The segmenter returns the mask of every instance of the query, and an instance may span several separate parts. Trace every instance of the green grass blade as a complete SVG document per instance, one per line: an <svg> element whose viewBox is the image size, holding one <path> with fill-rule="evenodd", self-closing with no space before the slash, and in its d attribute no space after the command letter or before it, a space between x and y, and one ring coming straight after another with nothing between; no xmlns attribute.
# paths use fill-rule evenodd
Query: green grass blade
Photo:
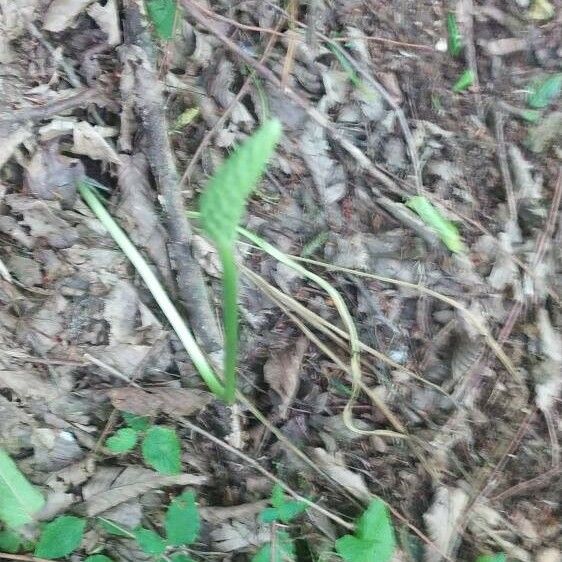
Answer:
<svg viewBox="0 0 562 562"><path fill-rule="evenodd" d="M447 15L448 46L448 50L449 54L453 57L457 57L461 53L462 49L462 38L457 22L455 15L451 11Z"/></svg>
<svg viewBox="0 0 562 562"><path fill-rule="evenodd" d="M0 521L10 528L17 528L28 523L32 522L34 514L42 508L44 504L44 499L38 489L31 485L8 454L2 449L0 449Z"/></svg>
<svg viewBox="0 0 562 562"><path fill-rule="evenodd" d="M246 205L246 201L264 172L267 161L273 152L281 134L281 123L276 120L270 120L263 125L235 150L216 172L205 189L200 199L201 222L204 230L212 241L219 247L231 247L236 237L236 230L242 218Z"/></svg>
<svg viewBox="0 0 562 562"><path fill-rule="evenodd" d="M423 222L433 229L442 241L452 252L459 253L464 250L464 245L458 230L456 226L442 215L432 204L428 199L422 196L413 196L406 202L406 206L412 209L415 213L419 215Z"/></svg>
<svg viewBox="0 0 562 562"><path fill-rule="evenodd" d="M224 388L212 369L203 353L196 342L192 334L149 265L124 232L113 219L90 186L84 182L80 182L77 187L81 195L90 208L106 229L123 252L131 262L151 292L154 298L179 338L201 377L216 397L223 398L224 394Z"/></svg>

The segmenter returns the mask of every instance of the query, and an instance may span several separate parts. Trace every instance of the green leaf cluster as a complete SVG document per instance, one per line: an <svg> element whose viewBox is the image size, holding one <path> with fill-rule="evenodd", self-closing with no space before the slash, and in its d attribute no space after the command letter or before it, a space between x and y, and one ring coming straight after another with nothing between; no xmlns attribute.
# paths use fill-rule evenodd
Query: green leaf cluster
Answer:
<svg viewBox="0 0 562 562"><path fill-rule="evenodd" d="M153 468L158 472L165 474L177 474L181 472L181 443L174 429L158 425L151 425L148 418L124 412L123 418L128 427L122 428L118 430L106 440L105 445L112 452L119 454L130 452L137 444L142 436L141 450L145 463Z"/></svg>
<svg viewBox="0 0 562 562"><path fill-rule="evenodd" d="M192 562L190 558L181 553L176 553L170 557L160 558L166 551L168 547L176 547L189 546L199 538L201 522L194 492L187 490L171 501L165 514L164 525L165 536L162 536L154 530L141 527L134 529L128 529L110 520L103 518L98 518L98 522L104 530L115 536L134 539L142 551L148 555L156 557L158 561L171 560L175 562Z"/></svg>
<svg viewBox="0 0 562 562"><path fill-rule="evenodd" d="M273 507L267 508L260 513L260 520L265 523L272 523L277 521L286 524L304 512L307 507L305 503L301 501L287 500L282 488L279 484L276 484L272 490L271 503Z"/></svg>

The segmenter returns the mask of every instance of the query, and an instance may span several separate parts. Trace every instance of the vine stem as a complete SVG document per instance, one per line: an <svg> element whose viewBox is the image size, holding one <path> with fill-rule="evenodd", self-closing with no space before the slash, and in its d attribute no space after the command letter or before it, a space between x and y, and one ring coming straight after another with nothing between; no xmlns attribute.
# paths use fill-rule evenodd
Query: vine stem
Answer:
<svg viewBox="0 0 562 562"><path fill-rule="evenodd" d="M236 374L238 347L238 307L237 303L238 285L238 273L235 261L233 247L225 246L221 246L217 248L223 268L223 316L225 349L224 364L223 368L224 376L224 400L229 404L233 404L235 400L236 386Z"/></svg>

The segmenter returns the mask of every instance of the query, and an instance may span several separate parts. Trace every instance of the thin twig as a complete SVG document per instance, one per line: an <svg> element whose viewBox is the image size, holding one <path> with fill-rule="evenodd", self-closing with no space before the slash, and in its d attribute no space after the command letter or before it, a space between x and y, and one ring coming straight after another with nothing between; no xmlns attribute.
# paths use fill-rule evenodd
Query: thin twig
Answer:
<svg viewBox="0 0 562 562"><path fill-rule="evenodd" d="M508 164L504 132L504 112L500 109L494 110L494 119L495 133L497 145L497 153L503 182L506 194L506 198L510 220L515 226L517 223L517 208L513 184Z"/></svg>

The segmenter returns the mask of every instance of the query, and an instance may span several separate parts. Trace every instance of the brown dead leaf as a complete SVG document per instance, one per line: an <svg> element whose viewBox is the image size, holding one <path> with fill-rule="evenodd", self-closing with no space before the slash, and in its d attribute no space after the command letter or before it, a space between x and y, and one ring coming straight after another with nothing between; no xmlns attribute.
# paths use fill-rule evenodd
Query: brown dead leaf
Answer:
<svg viewBox="0 0 562 562"><path fill-rule="evenodd" d="M84 121L76 124L73 129L73 147L72 151L77 154L85 155L93 159L118 164L121 162L118 154L108 141L104 138L98 128Z"/></svg>
<svg viewBox="0 0 562 562"><path fill-rule="evenodd" d="M145 416L154 416L161 411L171 415L190 416L206 407L212 399L212 395L204 391L194 389L172 388L157 387L152 389L148 392L138 388L130 387L126 387L111 390L109 394L113 406L119 410Z"/></svg>
<svg viewBox="0 0 562 562"><path fill-rule="evenodd" d="M357 498L363 500L369 500L371 496L364 479L360 473L353 471L346 466L343 457L340 452L332 454L321 448L313 448L312 455L317 464L334 480L338 482L351 494Z"/></svg>
<svg viewBox="0 0 562 562"><path fill-rule="evenodd" d="M183 474L168 476L137 466L130 466L124 469L117 467L103 467L97 470L94 476L82 489L84 501L79 508L89 517L98 515L124 502L132 499L152 489L159 489L169 486L191 486L205 484L209 479L205 476Z"/></svg>
<svg viewBox="0 0 562 562"><path fill-rule="evenodd" d="M283 351L274 352L266 362L264 366L264 373L265 379L272 388L281 398L281 403L279 407L279 414L285 420L289 408L295 397L299 387L300 379L300 371L304 355L308 347L308 339L303 336L298 339L296 343Z"/></svg>
<svg viewBox="0 0 562 562"><path fill-rule="evenodd" d="M78 160L60 155L57 141L51 141L38 148L25 170L24 189L38 199L47 200L58 200L67 208L73 207L76 197L76 183L84 174L83 164Z"/></svg>

